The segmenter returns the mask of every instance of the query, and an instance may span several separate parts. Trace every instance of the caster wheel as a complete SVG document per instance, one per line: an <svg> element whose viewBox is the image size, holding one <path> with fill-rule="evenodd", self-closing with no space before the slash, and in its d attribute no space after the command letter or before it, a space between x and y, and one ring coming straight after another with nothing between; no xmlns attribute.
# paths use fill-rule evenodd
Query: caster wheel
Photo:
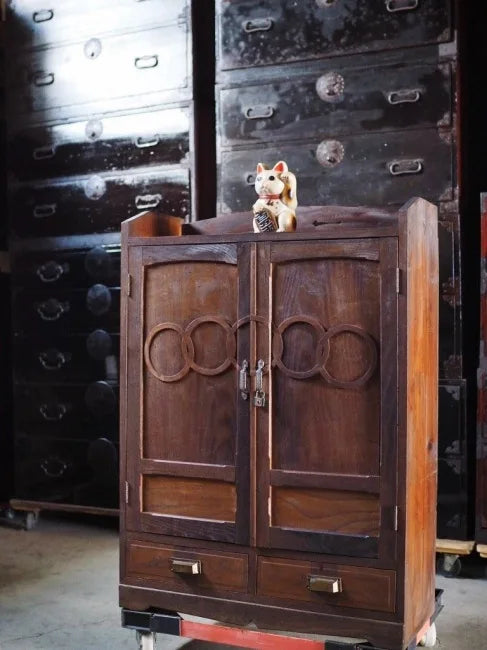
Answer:
<svg viewBox="0 0 487 650"><path fill-rule="evenodd" d="M156 646L156 633L148 633L136 632L136 637L138 645L138 650L155 650Z"/></svg>
<svg viewBox="0 0 487 650"><path fill-rule="evenodd" d="M437 567L438 572L445 577L452 578L457 577L461 573L462 567L462 563L460 559L457 555L444 554L442 557L438 558Z"/></svg>
<svg viewBox="0 0 487 650"><path fill-rule="evenodd" d="M24 518L24 526L25 530L31 530L35 528L38 522L39 515L38 512L31 511L33 512L26 512Z"/></svg>
<svg viewBox="0 0 487 650"><path fill-rule="evenodd" d="M436 626L433 622L429 628L426 633L419 642L419 646L423 647L432 648L436 646L437 639Z"/></svg>

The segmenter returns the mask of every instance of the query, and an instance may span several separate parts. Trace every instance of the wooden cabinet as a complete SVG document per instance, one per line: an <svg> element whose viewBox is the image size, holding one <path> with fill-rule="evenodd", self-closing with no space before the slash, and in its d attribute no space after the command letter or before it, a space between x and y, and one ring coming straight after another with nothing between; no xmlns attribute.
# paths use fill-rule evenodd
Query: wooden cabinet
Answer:
<svg viewBox="0 0 487 650"><path fill-rule="evenodd" d="M437 430L438 237L436 207L418 198L397 213L348 208L302 208L296 234L250 235L251 214L242 213L182 226L182 220L147 212L122 224L121 444L123 480L121 605L134 610L155 607L284 629L300 629L295 617L286 617L290 608L299 612L306 630L364 637L392 650L406 648L433 611Z"/></svg>

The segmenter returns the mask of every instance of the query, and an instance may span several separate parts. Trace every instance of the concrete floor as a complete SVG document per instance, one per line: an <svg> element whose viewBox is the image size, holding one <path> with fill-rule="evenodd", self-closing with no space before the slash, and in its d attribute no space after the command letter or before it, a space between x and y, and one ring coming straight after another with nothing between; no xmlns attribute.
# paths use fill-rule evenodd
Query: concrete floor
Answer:
<svg viewBox="0 0 487 650"><path fill-rule="evenodd" d="M43 515L37 527L31 532L0 527L0 649L5 650L85 650L126 649L137 650L134 633L120 627L120 615L117 602L118 564L118 535L115 523L96 519L70 519ZM486 562L466 564L466 574L484 575L476 579L469 578L449 579L438 577L438 586L445 589L444 603L445 607L437 622L439 642L438 647L444 650L487 650L487 583ZM185 642L174 637L158 636L157 647L172 650L183 646L192 650L215 649L224 647L200 642Z"/></svg>

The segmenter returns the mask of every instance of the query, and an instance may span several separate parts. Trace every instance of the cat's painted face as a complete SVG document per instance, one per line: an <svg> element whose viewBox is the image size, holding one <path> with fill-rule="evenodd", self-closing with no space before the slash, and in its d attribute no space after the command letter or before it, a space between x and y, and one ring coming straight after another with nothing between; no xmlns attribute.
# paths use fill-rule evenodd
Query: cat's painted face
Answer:
<svg viewBox="0 0 487 650"><path fill-rule="evenodd" d="M285 183L280 179L280 174L287 170L284 163L281 161L274 166L272 170L265 169L260 162L257 166L257 171L255 183L255 189L258 195L281 195L285 187Z"/></svg>

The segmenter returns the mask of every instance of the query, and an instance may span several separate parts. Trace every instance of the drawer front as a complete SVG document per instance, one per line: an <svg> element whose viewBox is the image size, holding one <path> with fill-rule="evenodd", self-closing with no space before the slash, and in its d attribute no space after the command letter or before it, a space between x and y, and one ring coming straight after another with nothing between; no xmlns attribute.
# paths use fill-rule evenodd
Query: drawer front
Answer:
<svg viewBox="0 0 487 650"><path fill-rule="evenodd" d="M195 592L222 591L243 593L248 591L248 556L241 554L225 553L192 549L187 547L164 546L134 540L128 542L126 550L126 577L129 582L137 582L150 583L163 589L188 592ZM179 572L188 570L187 563L196 565L200 573Z"/></svg>
<svg viewBox="0 0 487 650"><path fill-rule="evenodd" d="M258 557L257 595L268 598L291 601L300 601L314 604L318 606L331 605L388 612L395 612L396 575L394 571L361 567L355 567L298 561L282 558ZM336 592L319 591L319 589L331 589L336 579Z"/></svg>
<svg viewBox="0 0 487 650"><path fill-rule="evenodd" d="M15 424L17 430L29 434L57 438L72 438L85 439L95 437L106 437L114 440L118 440L118 384L111 384L105 381L99 381L88 384L70 385L58 384L38 385L32 384L14 386Z"/></svg>
<svg viewBox="0 0 487 650"><path fill-rule="evenodd" d="M11 197L11 213L16 216L12 221L12 230L19 236L51 236L111 232L119 232L121 222L139 212L157 207L162 213L185 217L190 212L189 169L175 168L120 176L96 175L46 183L13 186Z"/></svg>
<svg viewBox="0 0 487 650"><path fill-rule="evenodd" d="M13 331L18 334L33 333L45 333L49 335L56 332L91 332L100 328L113 332L118 332L120 328L120 288L110 288L102 284L95 284L87 289L58 289L50 291L44 291L24 289L16 289L13 293ZM104 332L108 342L112 341L108 333ZM101 352L104 346L101 342L98 346Z"/></svg>
<svg viewBox="0 0 487 650"><path fill-rule="evenodd" d="M90 441L86 440L70 440L17 435L15 439L15 448L16 494L17 498L88 505L113 508L118 506L118 447L112 442L105 438Z"/></svg>
<svg viewBox="0 0 487 650"><path fill-rule="evenodd" d="M219 0L219 65L222 70L267 65L339 55L356 52L365 52L411 46L449 40L451 35L451 15L450 0L328 0L280 0L271 2L267 0Z"/></svg>
<svg viewBox="0 0 487 650"><path fill-rule="evenodd" d="M113 101L128 96L141 95L164 91L177 91L188 96L189 85L187 30L185 25L174 24L137 33L91 39L83 42L56 47L34 53L20 53L10 64L9 96L13 113L18 116L38 113L48 109L107 100ZM73 83L73 78L82 79L86 83ZM148 99L143 102L138 99L139 105L147 105Z"/></svg>
<svg viewBox="0 0 487 650"><path fill-rule="evenodd" d="M387 205L402 204L415 195L435 202L452 198L452 148L450 133L443 135L432 129L407 133L371 134L313 141L308 144L275 148L223 152L221 156L220 176L221 208L223 212L249 210L256 199L254 187L256 165L259 161L272 164L283 158L298 178L297 197L299 205Z"/></svg>
<svg viewBox="0 0 487 650"><path fill-rule="evenodd" d="M29 336L29 338L15 337L14 344L14 378L17 383L39 382L52 384L61 382L80 383L98 381L118 382L119 374L118 363L119 335L110 334L111 345L104 350L111 349L110 353L103 356L103 348L92 344L93 338L92 333L86 336L82 335L38 337Z"/></svg>
<svg viewBox="0 0 487 650"><path fill-rule="evenodd" d="M10 159L14 173L20 180L27 180L72 174L86 174L98 171L108 171L123 170L138 166L159 165L186 162L189 151L190 114L188 106L158 111L104 118L95 116L91 119L78 122L56 124L52 126L39 126L17 133L10 144Z"/></svg>
<svg viewBox="0 0 487 650"><path fill-rule="evenodd" d="M23 286L55 291L59 288L75 287L76 288L89 287L96 283L101 283L109 287L120 287L120 246L106 246L100 245L88 249L60 250L38 250L18 253L13 257L12 268L17 288Z"/></svg>
<svg viewBox="0 0 487 650"><path fill-rule="evenodd" d="M366 132L436 126L450 126L452 122L451 70L449 65L393 66L366 68L342 69L339 61L330 61L312 75L300 75L268 83L221 90L219 96L219 118L223 145L233 145L271 141L316 138L325 133L334 135L358 132Z"/></svg>
<svg viewBox="0 0 487 650"><path fill-rule="evenodd" d="M46 3L45 0L10 0L7 6L7 18L9 25L10 47L16 49L23 48L32 48L49 44L57 41L76 40L81 36L116 31L134 30L159 24L166 24L178 21L185 21L185 12L188 0L144 0L83 0L63 0L59 2Z"/></svg>

